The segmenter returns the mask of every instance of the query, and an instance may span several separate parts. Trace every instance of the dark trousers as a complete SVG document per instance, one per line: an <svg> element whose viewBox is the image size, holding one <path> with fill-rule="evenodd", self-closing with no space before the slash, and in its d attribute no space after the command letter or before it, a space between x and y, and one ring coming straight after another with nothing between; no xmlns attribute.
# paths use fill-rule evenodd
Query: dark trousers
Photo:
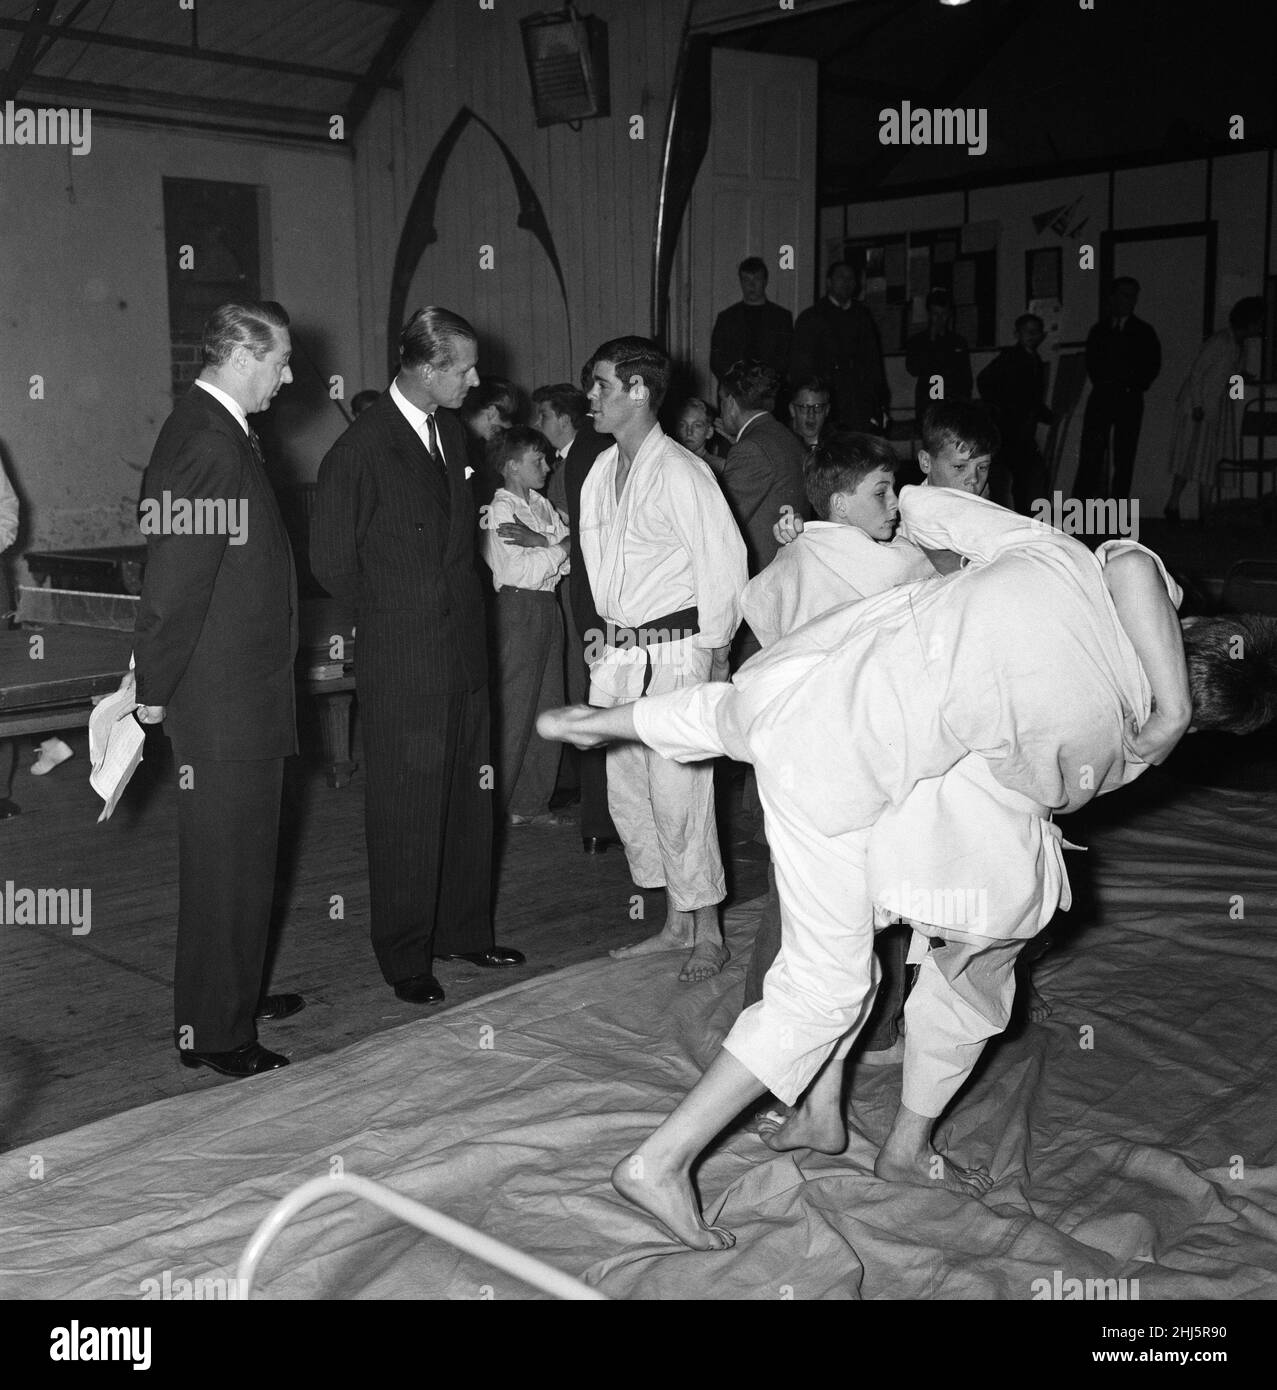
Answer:
<svg viewBox="0 0 1277 1390"><path fill-rule="evenodd" d="M885 1051L897 1042L908 986L907 958L911 929L903 925L893 925L875 933L874 949L878 957L881 976L871 1013L859 1035L852 1056L861 1051ZM768 865L768 896L763 908L746 977L742 1009L762 1000L764 979L780 950L782 934L778 895L773 864Z"/></svg>
<svg viewBox="0 0 1277 1390"><path fill-rule="evenodd" d="M554 590L536 592L504 587L497 593L495 617L497 658L493 708L498 714L495 764L501 812L530 817L547 811L560 757L560 745L541 738L535 731L535 721L540 712L563 705L563 622Z"/></svg>
<svg viewBox="0 0 1277 1390"><path fill-rule="evenodd" d="M491 946L493 770L489 758L489 695L485 686L477 691L439 696L360 696L366 776L365 822L369 871L372 944L385 979L391 984L431 970L434 956L483 950Z"/></svg>
<svg viewBox="0 0 1277 1390"><path fill-rule="evenodd" d="M174 749L179 779L178 804L179 907L174 986L176 1043L180 1049L207 1052L229 1051L256 1039L254 1015L265 986L263 979L274 892L284 759L227 762L184 758Z"/></svg>
<svg viewBox="0 0 1277 1390"><path fill-rule="evenodd" d="M8 799L12 791L12 782L18 751L18 741L14 739L0 739L0 800Z"/></svg>
<svg viewBox="0 0 1277 1390"><path fill-rule="evenodd" d="M1081 499L1110 497L1119 500L1129 497L1143 410L1143 393L1133 389L1094 387L1085 408L1079 452L1079 467L1072 494ZM1111 454L1113 467L1111 487L1106 487L1105 454L1112 436Z"/></svg>

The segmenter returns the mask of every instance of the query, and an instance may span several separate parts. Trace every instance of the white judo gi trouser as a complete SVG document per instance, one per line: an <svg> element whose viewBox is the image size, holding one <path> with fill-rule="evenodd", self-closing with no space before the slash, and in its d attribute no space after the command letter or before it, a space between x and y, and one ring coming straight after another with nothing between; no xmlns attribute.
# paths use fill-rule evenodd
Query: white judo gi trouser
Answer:
<svg viewBox="0 0 1277 1390"><path fill-rule="evenodd" d="M609 745L606 753L608 800L611 816L620 836L633 882L643 889L665 888L672 908L688 912L718 904L725 896L725 878L714 811L713 763L704 762L679 763L638 742ZM705 683L710 673L713 653L685 639L645 649L650 660L651 679L645 699ZM617 696L593 684L590 703L604 707L634 702ZM635 665L644 660L644 652L613 654L613 665L618 656L632 656Z"/></svg>
<svg viewBox="0 0 1277 1390"><path fill-rule="evenodd" d="M878 966L873 952L874 918L865 872L870 830L855 831L833 838L820 833L788 796L771 769L756 767L776 877L782 921L782 947L764 981L764 998L740 1015L722 1045L784 1103L794 1105L834 1051L845 1056L870 1013L878 980ZM689 691L683 700L643 700L635 706L635 726L640 738L681 757L739 756L724 746L710 707Z"/></svg>

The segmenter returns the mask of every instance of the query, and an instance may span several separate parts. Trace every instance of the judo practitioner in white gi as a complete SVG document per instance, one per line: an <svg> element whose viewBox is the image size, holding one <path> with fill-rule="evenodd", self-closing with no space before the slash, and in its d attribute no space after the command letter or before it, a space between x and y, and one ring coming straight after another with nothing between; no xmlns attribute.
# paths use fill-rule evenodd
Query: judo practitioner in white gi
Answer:
<svg viewBox="0 0 1277 1390"><path fill-rule="evenodd" d="M586 745L635 736L671 757L693 759L724 754L756 765L781 897L784 946L766 980L763 1001L741 1015L704 1077L659 1128L613 1170L614 1185L690 1247L721 1250L734 1242L730 1232L705 1226L690 1179L691 1164L712 1138L765 1089L794 1104L836 1051L848 1047L872 1000L873 901L890 896L898 843L879 868L871 832L925 782L938 783L976 752L962 773L971 788L1029 824L1024 806L1035 808L1020 864L990 863L962 796L950 810L936 793L934 854L947 888L962 888L956 873L970 861L990 900L984 923L1020 921L1025 935L1063 890L1057 833L1046 818L1122 786L1166 755L1190 725L1250 732L1277 714L1274 621L1244 617L1198 620L1180 637L1171 584L1156 557L1129 542L1104 561L1078 542L977 498L928 487L905 489L900 505L906 537L929 548L956 550L973 562L950 578L903 586L809 622L743 667L732 685L711 684L614 710L567 709L541 716L540 732ZM931 1117L913 1110L908 1093L883 1154L910 1173L939 1158L930 1148ZM943 1069L921 1071L916 1104L942 1092L955 1078ZM954 973L934 961L943 982L932 994L950 1008ZM993 957L1011 953L999 939Z"/></svg>
<svg viewBox="0 0 1277 1390"><path fill-rule="evenodd" d="M580 543L597 611L608 622L605 632L587 635L586 654L591 673L590 704L607 708L727 678L727 651L739 622L738 599L747 577L745 545L715 477L706 464L663 433L656 419L671 371L668 356L649 340L629 336L603 343L587 366L590 411L596 429L618 441L594 462L581 492ZM695 983L717 974L728 958L717 911L726 889L714 815L712 765L672 760L633 741L607 749L609 809L624 846L632 878L642 888L666 888L669 909L663 930L642 942L612 951L617 958L660 951L688 952L679 979Z"/></svg>

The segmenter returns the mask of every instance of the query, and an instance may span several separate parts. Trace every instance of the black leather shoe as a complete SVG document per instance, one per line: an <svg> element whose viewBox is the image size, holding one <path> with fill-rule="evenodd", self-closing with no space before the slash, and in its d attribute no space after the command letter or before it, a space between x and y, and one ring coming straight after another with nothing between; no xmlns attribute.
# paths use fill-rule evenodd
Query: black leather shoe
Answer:
<svg viewBox="0 0 1277 1390"><path fill-rule="evenodd" d="M496 945L484 951L451 954L440 957L447 960L462 960L484 968L507 968L525 964L526 958L522 953L512 948Z"/></svg>
<svg viewBox="0 0 1277 1390"><path fill-rule="evenodd" d="M243 1078L285 1067L290 1063L288 1058L270 1051L254 1041L227 1052L202 1052L183 1050L179 1051L179 1058L183 1066L191 1068L206 1066L224 1075L239 1078Z"/></svg>
<svg viewBox="0 0 1277 1390"><path fill-rule="evenodd" d="M261 999L254 1017L259 1021L270 1021L284 1019L301 1011L305 1006L304 996L293 993L267 995Z"/></svg>
<svg viewBox="0 0 1277 1390"><path fill-rule="evenodd" d="M15 817L21 814L21 809L19 805L9 798L4 798L0 800L0 820L4 820Z"/></svg>
<svg viewBox="0 0 1277 1390"><path fill-rule="evenodd" d="M583 853L592 855L605 853L610 843L609 839L602 837L583 837L582 842Z"/></svg>
<svg viewBox="0 0 1277 1390"><path fill-rule="evenodd" d="M405 1002L417 1004L429 1004L442 1002L445 997L443 988L432 973L424 973L398 982L393 986L395 995Z"/></svg>

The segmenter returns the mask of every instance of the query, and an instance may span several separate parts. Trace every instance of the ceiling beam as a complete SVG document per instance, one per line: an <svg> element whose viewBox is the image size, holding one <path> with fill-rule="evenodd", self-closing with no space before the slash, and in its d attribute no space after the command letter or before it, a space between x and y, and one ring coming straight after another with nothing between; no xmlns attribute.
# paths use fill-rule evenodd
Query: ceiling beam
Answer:
<svg viewBox="0 0 1277 1390"><path fill-rule="evenodd" d="M352 84L360 82L365 75L358 72L341 70L165 42L62 25L52 30L50 38L84 42L89 45L151 53L205 62ZM22 21L0 18L0 31L19 31L27 27Z"/></svg>
<svg viewBox="0 0 1277 1390"><path fill-rule="evenodd" d="M433 0L419 0L411 9L406 4L392 26L364 76L355 88L347 106L348 137L354 133L368 112L378 91L388 84L388 79L414 34L432 7Z"/></svg>
<svg viewBox="0 0 1277 1390"><path fill-rule="evenodd" d="M87 105L100 101L126 106L148 106L198 112L219 117L230 122L252 120L278 123L293 130L313 122L315 132L327 133L331 116L330 111L196 97L189 94L46 77L40 76L27 85L33 93L79 101Z"/></svg>
<svg viewBox="0 0 1277 1390"><path fill-rule="evenodd" d="M0 87L0 103L17 95L34 70L39 60L40 45L49 28L49 22L56 0L39 0L25 24L17 20L18 28L24 33Z"/></svg>

